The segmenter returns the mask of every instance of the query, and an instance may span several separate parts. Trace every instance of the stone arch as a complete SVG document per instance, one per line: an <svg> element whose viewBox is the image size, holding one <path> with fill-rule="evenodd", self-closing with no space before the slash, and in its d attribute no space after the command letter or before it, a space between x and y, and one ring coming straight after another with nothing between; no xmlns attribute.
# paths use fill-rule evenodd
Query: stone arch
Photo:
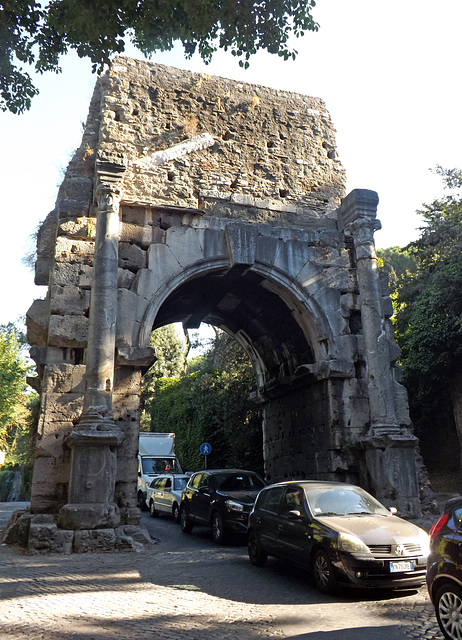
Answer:
<svg viewBox="0 0 462 640"><path fill-rule="evenodd" d="M142 372L154 361L148 338L152 328L175 319L193 324L204 320L221 324L247 347L259 369L259 399L264 405L264 456L270 481L291 477L354 479L405 514L420 512L414 437L411 432L406 393L399 381L398 354L391 325L392 307L388 291L378 272L374 242L378 196L372 191L356 190L344 198L344 171L335 154L335 132L322 100L167 68L126 58L117 58L96 85L81 146L69 166L55 206L39 232L35 282L48 287L47 297L34 303L28 313L28 334L38 371L36 383L42 403L31 503L35 532L30 547L49 539L49 547L97 549L120 526L137 524L135 460L139 426L139 386ZM217 295L203 299L198 283L206 284ZM186 293L194 300L178 299Z"/></svg>
<svg viewBox="0 0 462 640"><path fill-rule="evenodd" d="M255 263L249 270L263 277L267 288L284 301L295 320L300 326L308 343L313 349L316 361L328 359L332 353L336 353L335 338L328 322L326 315L318 303L311 298L307 298L305 293L300 284L291 280L287 274L281 271L269 273L265 265ZM166 282L162 292L158 290L152 293L152 298L148 305L132 346L143 348L149 345L149 337L153 327L156 323L156 318L159 311L168 298L179 288L191 281L220 272L229 270L229 264L220 259L212 260L198 265L192 265Z"/></svg>

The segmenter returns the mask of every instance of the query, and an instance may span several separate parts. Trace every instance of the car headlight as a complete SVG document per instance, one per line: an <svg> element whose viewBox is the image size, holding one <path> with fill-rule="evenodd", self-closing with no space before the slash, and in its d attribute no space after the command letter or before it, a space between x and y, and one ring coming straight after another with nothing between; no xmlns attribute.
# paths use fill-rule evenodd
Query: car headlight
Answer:
<svg viewBox="0 0 462 640"><path fill-rule="evenodd" d="M366 544L360 539L353 535L345 533L338 533L338 549L351 553L370 553L370 551Z"/></svg>
<svg viewBox="0 0 462 640"><path fill-rule="evenodd" d="M231 511L238 511L243 512L244 508L242 504L232 500L226 500L225 503L226 507Z"/></svg>
<svg viewBox="0 0 462 640"><path fill-rule="evenodd" d="M421 554L424 556L428 556L430 553L430 538L428 534L423 530L419 530L419 540L421 548Z"/></svg>

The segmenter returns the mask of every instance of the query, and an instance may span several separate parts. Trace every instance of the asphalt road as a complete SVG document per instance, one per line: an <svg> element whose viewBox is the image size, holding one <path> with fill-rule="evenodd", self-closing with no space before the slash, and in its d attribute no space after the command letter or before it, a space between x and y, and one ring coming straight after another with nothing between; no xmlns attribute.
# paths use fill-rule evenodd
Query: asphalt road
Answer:
<svg viewBox="0 0 462 640"><path fill-rule="evenodd" d="M378 592L374 590L349 590L335 596L326 596L315 590L310 576L304 572L274 559L270 559L264 568L254 567L248 559L246 546L237 542L221 546L214 545L209 529L195 526L191 534L186 534L167 517L151 518L147 512L142 514L142 523L158 541L156 556L164 568L164 586L178 586L178 580L182 581L185 588L207 593L211 596L249 605L257 605L270 614L275 637L284 637L293 640L357 640L400 640L404 638L442 639L426 588L396 592Z"/></svg>

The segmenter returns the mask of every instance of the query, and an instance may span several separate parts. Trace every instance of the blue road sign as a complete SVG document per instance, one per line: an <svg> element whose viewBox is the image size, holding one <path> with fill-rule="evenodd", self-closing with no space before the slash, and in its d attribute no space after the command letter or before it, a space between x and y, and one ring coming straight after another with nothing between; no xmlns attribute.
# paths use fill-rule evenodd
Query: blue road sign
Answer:
<svg viewBox="0 0 462 640"><path fill-rule="evenodd" d="M211 445L208 443L203 443L200 447L200 453L204 455L208 455L211 453L212 449Z"/></svg>

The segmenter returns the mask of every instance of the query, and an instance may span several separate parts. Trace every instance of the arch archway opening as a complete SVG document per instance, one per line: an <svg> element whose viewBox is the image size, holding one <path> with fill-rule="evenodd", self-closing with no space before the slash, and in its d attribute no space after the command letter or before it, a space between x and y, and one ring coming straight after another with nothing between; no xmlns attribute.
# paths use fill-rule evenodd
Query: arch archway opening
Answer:
<svg viewBox="0 0 462 640"><path fill-rule="evenodd" d="M231 335L247 352L256 372L258 387L261 393L277 382L292 379L299 367L315 362L314 350L296 317L295 303L291 309L285 300L274 291L274 287L267 287L267 280L261 275L239 264L228 270L211 273L187 280L177 287L163 303L155 319L153 330L164 325L179 322L187 329L198 329L202 323L212 325Z"/></svg>

